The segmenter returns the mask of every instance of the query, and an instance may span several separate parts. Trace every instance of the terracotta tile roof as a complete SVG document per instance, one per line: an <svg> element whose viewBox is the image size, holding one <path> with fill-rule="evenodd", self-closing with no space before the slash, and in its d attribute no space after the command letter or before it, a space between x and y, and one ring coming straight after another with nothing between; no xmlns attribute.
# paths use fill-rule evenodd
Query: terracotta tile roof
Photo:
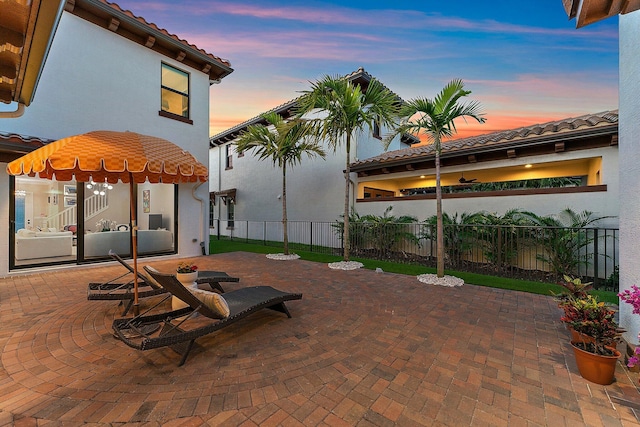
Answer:
<svg viewBox="0 0 640 427"><path fill-rule="evenodd" d="M41 138L39 137L23 135L15 133L7 132L0 131L0 141L24 143L29 145L33 144L37 144L38 146L42 146L49 143L54 141L53 139Z"/></svg>
<svg viewBox="0 0 640 427"><path fill-rule="evenodd" d="M24 154L32 151L54 141L54 140L18 134L17 133L5 132L0 131L0 157L2 157L3 161L8 161Z"/></svg>
<svg viewBox="0 0 640 427"><path fill-rule="evenodd" d="M618 127L618 110L608 111L571 118L514 129L501 131L448 141L442 143L442 154L473 150L480 151L484 148L490 148L529 143L547 138L562 136L568 133L592 132L599 128L608 127ZM421 158L433 157L435 152L433 144L426 145L387 152L380 155L359 161L352 164L355 168L364 168L368 165L376 165L391 162L400 162L404 160L414 161Z"/></svg>
<svg viewBox="0 0 640 427"><path fill-rule="evenodd" d="M201 49L185 40L178 37L177 35L170 33L165 29L158 27L156 24L148 22L145 18L135 15L130 10L124 9L114 2L113 3L106 0L98 0L101 2L109 6L115 10L132 18L156 31L161 33L175 40L189 48L197 51L204 55L229 67L231 66L230 61L221 58L205 51L206 50Z"/></svg>

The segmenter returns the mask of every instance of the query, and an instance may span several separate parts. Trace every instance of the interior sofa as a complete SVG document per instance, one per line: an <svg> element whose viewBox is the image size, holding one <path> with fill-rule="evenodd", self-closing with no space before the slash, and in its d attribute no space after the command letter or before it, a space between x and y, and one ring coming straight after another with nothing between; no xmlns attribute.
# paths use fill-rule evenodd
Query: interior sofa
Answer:
<svg viewBox="0 0 640 427"><path fill-rule="evenodd" d="M130 255L130 232L126 230L90 233L84 235L84 253L85 257L97 257L108 256L110 250L121 256ZM138 230L137 234L138 250L138 254L145 253L169 251L173 249L173 234L167 230Z"/></svg>
<svg viewBox="0 0 640 427"><path fill-rule="evenodd" d="M72 246L73 233L70 231L64 231L60 232L54 229L43 231L37 231L24 229L20 229L16 232L15 245L15 256L16 260L23 260L39 258L44 258L68 256L72 255Z"/></svg>

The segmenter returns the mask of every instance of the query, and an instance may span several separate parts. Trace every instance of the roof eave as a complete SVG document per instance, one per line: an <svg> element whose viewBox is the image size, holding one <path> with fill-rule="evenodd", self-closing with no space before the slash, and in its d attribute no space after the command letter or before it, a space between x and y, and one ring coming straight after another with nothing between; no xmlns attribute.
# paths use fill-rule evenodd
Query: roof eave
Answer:
<svg viewBox="0 0 640 427"><path fill-rule="evenodd" d="M517 140L489 146L483 146L441 152L440 158L444 159L452 157L465 156L481 153L506 150L524 146L528 147L562 141L581 139L588 137L596 137L606 135L612 135L618 132L618 124L613 124L603 125L596 128L583 129L569 132L555 133L550 135L538 136L534 138L524 138ZM431 152L426 154L413 157L407 157L400 159L391 159L388 161L379 161L363 164L352 163L350 170L353 172L363 172L377 169L384 167L402 166L407 164L427 161L435 158L435 154Z"/></svg>
<svg viewBox="0 0 640 427"><path fill-rule="evenodd" d="M261 115L268 113L275 112L282 115L283 112L289 114L295 107L299 98L298 97L263 113L253 118L239 124L222 132L210 137L210 148L222 145L234 140L239 134L250 126L264 122ZM361 85L366 84L367 86L373 77L361 67L359 69L343 77L344 78ZM407 144L418 143L419 139L414 142L406 142ZM409 137L407 141L413 141ZM402 100L398 97L401 102Z"/></svg>
<svg viewBox="0 0 640 427"><path fill-rule="evenodd" d="M121 11L117 4L112 5L105 0L68 0L66 10L77 15L76 7L80 7L92 14L92 10L108 15L116 16L119 22L117 28L110 28L109 23L105 21L102 26L126 38L131 39L122 34L121 28L140 36L147 35L141 44L152 48L158 45L166 46L172 52L178 52L181 58L175 57L173 59L186 63L190 62L194 64L187 64L209 75L211 81L220 80L234 71L232 67L214 55L209 55L195 47L168 35L157 29L156 25L143 22ZM180 55L181 51L185 55ZM148 37L152 36L153 40Z"/></svg>

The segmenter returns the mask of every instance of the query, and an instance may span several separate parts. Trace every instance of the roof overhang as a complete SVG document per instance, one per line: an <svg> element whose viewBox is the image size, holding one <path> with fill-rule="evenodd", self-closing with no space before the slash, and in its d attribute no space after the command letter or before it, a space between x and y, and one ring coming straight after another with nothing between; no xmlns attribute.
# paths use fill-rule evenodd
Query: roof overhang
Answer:
<svg viewBox="0 0 640 427"><path fill-rule="evenodd" d="M7 103L15 102L28 106L32 102L40 76L65 4L65 0L3 0L0 16L0 101Z"/></svg>
<svg viewBox="0 0 640 427"><path fill-rule="evenodd" d="M613 110L514 129L501 131L448 141L442 144L440 157L442 166L454 166L534 156L618 145L618 111ZM418 147L397 150L352 163L350 169L361 177L399 173L409 173L413 171L433 169L435 165L435 150L432 144Z"/></svg>
<svg viewBox="0 0 640 427"><path fill-rule="evenodd" d="M210 193L210 199L215 205L215 197L220 197L225 205L226 205L228 200L230 204L231 203L234 204L236 203L236 193L237 191L234 187L233 189L229 189L221 191L217 191L212 193Z"/></svg>
<svg viewBox="0 0 640 427"><path fill-rule="evenodd" d="M247 129L250 125L266 125L267 123L262 114L273 112L278 114L285 120L291 117L294 113L300 98L298 97L272 109L264 113L213 136L210 139L210 148L222 145L234 140ZM356 71L344 76L344 78L361 87L363 91L366 91L373 77L361 67ZM410 145L418 143L419 139L409 135L403 136L402 142Z"/></svg>
<svg viewBox="0 0 640 427"><path fill-rule="evenodd" d="M585 26L616 15L629 13L640 9L640 0L563 0L563 4L566 12L570 19L576 18L576 28L580 28Z"/></svg>
<svg viewBox="0 0 640 427"><path fill-rule="evenodd" d="M200 49L175 35L148 22L144 18L136 16L130 11L121 9L116 3L111 3L105 0L67 0L65 10L70 13L139 44L209 75L210 83L217 83L226 76L232 73L233 69L228 61Z"/></svg>

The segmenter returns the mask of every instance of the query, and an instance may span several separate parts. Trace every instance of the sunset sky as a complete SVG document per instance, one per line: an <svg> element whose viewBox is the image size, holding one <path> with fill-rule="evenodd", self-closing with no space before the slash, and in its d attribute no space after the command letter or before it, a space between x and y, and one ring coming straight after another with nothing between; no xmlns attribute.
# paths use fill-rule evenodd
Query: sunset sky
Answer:
<svg viewBox="0 0 640 427"><path fill-rule="evenodd" d="M235 71L220 84L211 86L211 136L297 97L314 81L325 75L345 75L362 67L405 100L415 97L433 97L450 79L461 78L472 93L468 99L478 100L484 108L487 120L484 125L458 123L458 137L527 125L618 108L618 19L614 18L576 30L574 21L568 21L561 0L421 1L282 1L142 0L117 0L120 6L215 55L229 60Z"/></svg>

